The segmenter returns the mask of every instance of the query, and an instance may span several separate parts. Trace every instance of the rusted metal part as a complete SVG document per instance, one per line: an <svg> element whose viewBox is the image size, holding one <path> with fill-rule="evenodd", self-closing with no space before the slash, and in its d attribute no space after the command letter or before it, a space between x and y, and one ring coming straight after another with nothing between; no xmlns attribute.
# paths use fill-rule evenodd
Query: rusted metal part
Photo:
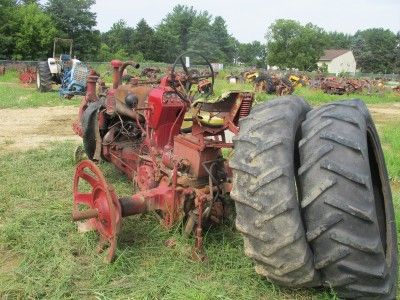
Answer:
<svg viewBox="0 0 400 300"><path fill-rule="evenodd" d="M335 77L327 77L321 84L321 88L325 93L342 95L342 94L346 93L346 88L345 84Z"/></svg>
<svg viewBox="0 0 400 300"><path fill-rule="evenodd" d="M362 80L351 79L347 79L349 80L346 80L346 92L348 93L361 92L364 84Z"/></svg>
<svg viewBox="0 0 400 300"><path fill-rule="evenodd" d="M120 66L118 70L119 74L118 75L119 81L119 85L123 84L122 83L123 74L126 72L126 68L129 66L133 66L131 67L138 69L140 66L141 65L137 63L132 61L126 61L128 62L123 62Z"/></svg>
<svg viewBox="0 0 400 300"><path fill-rule="evenodd" d="M292 93L294 92L294 88L291 82L288 80L284 78L280 78L282 79L279 79L278 83L276 86L276 94L280 96L293 94Z"/></svg>
<svg viewBox="0 0 400 300"><path fill-rule="evenodd" d="M311 86L314 88L318 88L322 89L325 93L342 95L343 94L357 93L362 92L365 90L370 93L375 83L373 81L362 79L347 78L333 77L328 77L326 78L320 78L312 81Z"/></svg>
<svg viewBox="0 0 400 300"><path fill-rule="evenodd" d="M21 83L27 85L36 82L36 70L32 68L27 68L24 70L19 72L19 79Z"/></svg>
<svg viewBox="0 0 400 300"><path fill-rule="evenodd" d="M143 77L147 77L149 79L153 79L154 81L161 72L161 69L157 68L152 68L148 67L150 68L144 68L141 73L140 75Z"/></svg>
<svg viewBox="0 0 400 300"><path fill-rule="evenodd" d="M89 209L82 211L73 211L72 215L72 219L75 221L80 221L89 219L93 218L97 218L99 215L99 211L95 208L91 209Z"/></svg>
<svg viewBox="0 0 400 300"><path fill-rule="evenodd" d="M203 242L203 218L204 202L206 201L206 197L202 195L199 199L198 210L198 215L195 239L195 245L193 249L192 250L192 259L199 261L204 262L207 258L204 251Z"/></svg>
<svg viewBox="0 0 400 300"><path fill-rule="evenodd" d="M276 74L261 74L259 78L254 81L254 88L256 92L265 92L269 94L276 94L280 96L285 95L292 94L294 91L294 86L290 80L285 77L281 77Z"/></svg>
<svg viewBox="0 0 400 300"><path fill-rule="evenodd" d="M113 89L117 89L120 84L121 78L119 73L119 69L122 65L123 63L119 60L114 60L110 62L112 63L111 64L113 69L113 86L112 84Z"/></svg>
<svg viewBox="0 0 400 300"><path fill-rule="evenodd" d="M97 100L98 98L96 92L96 85L99 79L99 74L95 71L92 69L87 77L87 90L85 100L88 102L92 102Z"/></svg>
<svg viewBox="0 0 400 300"><path fill-rule="evenodd" d="M140 165L137 170L135 180L138 186L141 191L149 190L156 187L158 184L156 180L154 175L155 172L153 167L149 164L144 164Z"/></svg>
<svg viewBox="0 0 400 300"><path fill-rule="evenodd" d="M73 207L72 218L75 220L87 220L88 226L96 229L100 237L100 241L98 249L101 253L109 243L108 253L105 258L107 262L111 262L115 254L117 239L117 235L120 227L121 217L121 207L114 190L112 186L108 185L100 169L91 161L85 160L78 164L75 172L73 188ZM90 191L84 191L82 187L82 181L90 188ZM86 210L81 211L81 206L86 207Z"/></svg>

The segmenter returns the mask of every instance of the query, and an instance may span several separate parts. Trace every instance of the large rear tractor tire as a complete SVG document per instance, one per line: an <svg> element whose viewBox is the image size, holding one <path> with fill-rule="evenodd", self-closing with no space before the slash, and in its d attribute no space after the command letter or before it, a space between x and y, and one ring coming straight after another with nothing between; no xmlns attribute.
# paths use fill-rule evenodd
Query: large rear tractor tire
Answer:
<svg viewBox="0 0 400 300"><path fill-rule="evenodd" d="M49 66L47 61L39 61L37 67L37 73L36 78L37 90L40 92L47 92L51 90L52 88L51 83L52 85L52 77Z"/></svg>
<svg viewBox="0 0 400 300"><path fill-rule="evenodd" d="M264 74L262 74L254 80L254 82L255 90L258 92L264 92L268 94L271 94L275 92L276 91L276 87L271 76Z"/></svg>
<svg viewBox="0 0 400 300"><path fill-rule="evenodd" d="M307 232L307 239L313 251L315 267L320 272L323 285L333 288L340 298L385 299L395 299L397 278L397 243L394 212L390 187L383 154L378 135L371 117L365 104L359 100L349 100L334 103L315 109L308 113L302 127L303 138L299 144L301 164L299 171L301 189L304 193L301 204L303 217Z"/></svg>
<svg viewBox="0 0 400 300"><path fill-rule="evenodd" d="M245 254L254 260L256 272L266 277L272 282L289 287L318 286L320 282L317 273L314 269L313 256L307 243L300 212L295 170L299 164L297 149L301 124L310 108L302 99L294 96L286 96L255 106L248 116L240 120L240 132L234 141L234 153L230 165L233 170L233 188L230 196L235 200L236 210L236 227L243 234Z"/></svg>

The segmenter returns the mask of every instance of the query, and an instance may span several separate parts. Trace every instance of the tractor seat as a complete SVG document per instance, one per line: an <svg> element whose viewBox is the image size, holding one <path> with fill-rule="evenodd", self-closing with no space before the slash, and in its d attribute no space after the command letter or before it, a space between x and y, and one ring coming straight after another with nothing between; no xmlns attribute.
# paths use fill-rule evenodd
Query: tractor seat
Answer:
<svg viewBox="0 0 400 300"><path fill-rule="evenodd" d="M211 115L210 113L206 112L200 112L198 113L197 114L197 118L202 125L205 126L209 127L216 128L220 127L224 125L224 118L223 118L219 116ZM184 117L184 120L181 129L185 132L190 132L190 131L192 127L193 117L192 112L187 112Z"/></svg>
<svg viewBox="0 0 400 300"><path fill-rule="evenodd" d="M200 112L197 116L198 119L202 125L212 127L220 127L224 125L224 118L220 117L221 116L212 115L211 113L207 112Z"/></svg>
<svg viewBox="0 0 400 300"><path fill-rule="evenodd" d="M225 117L230 114L233 107L236 102L237 96L240 92L236 91L230 91L223 94L218 98L214 99L205 99L201 98L193 102L191 106L193 108L192 110L196 115L201 124L205 126L214 127L222 127L225 123Z"/></svg>
<svg viewBox="0 0 400 300"><path fill-rule="evenodd" d="M70 61L71 60L71 56L67 54L61 54L60 56L60 60L63 61Z"/></svg>

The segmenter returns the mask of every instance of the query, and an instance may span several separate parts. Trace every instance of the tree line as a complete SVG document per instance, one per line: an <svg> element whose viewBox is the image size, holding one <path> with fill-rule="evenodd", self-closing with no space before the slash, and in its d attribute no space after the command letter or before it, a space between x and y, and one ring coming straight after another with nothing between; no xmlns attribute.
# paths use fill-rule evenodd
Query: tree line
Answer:
<svg viewBox="0 0 400 300"><path fill-rule="evenodd" d="M346 34L339 32L327 32L323 29L310 23L303 25L296 21L280 19L271 24L266 35L266 43L267 61L270 65L274 65L284 68L296 68L302 70L315 70L317 67L317 61L322 55L325 49L351 49L355 57L357 64L357 68L363 72L380 73L400 73L400 31L396 34L389 30L381 28L374 28L363 30L359 30L353 35Z"/></svg>
<svg viewBox="0 0 400 300"><path fill-rule="evenodd" d="M305 70L316 70L318 58L322 56L324 49L352 49L360 69L365 72L400 73L400 35L384 29L376 28L359 31L352 35L336 32L328 32L310 23L305 25L293 20L277 20L268 27L265 42L255 41L248 43L242 43L229 33L225 20L220 16L214 17L206 11L198 11L191 7L177 4L156 27L149 26L145 19L140 20L133 28L123 20L116 21L107 32L101 32L95 29L97 23L96 14L90 11L96 0L49 0L42 6L38 0L0 0L0 59L30 60L45 59L51 55L54 37L69 38L74 39L74 53L78 58L88 61L108 61L114 58L141 60L171 63L180 52L191 50L202 51L211 61L229 64L242 64L250 66L264 67L268 65Z"/></svg>

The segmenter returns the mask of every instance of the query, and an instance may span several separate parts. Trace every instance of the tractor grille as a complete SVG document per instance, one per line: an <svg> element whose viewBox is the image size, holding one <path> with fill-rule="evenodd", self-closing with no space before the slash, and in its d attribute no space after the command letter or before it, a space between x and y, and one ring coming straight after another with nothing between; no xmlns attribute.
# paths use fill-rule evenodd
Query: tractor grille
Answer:
<svg viewBox="0 0 400 300"><path fill-rule="evenodd" d="M239 118L242 118L248 116L250 112L252 106L253 100L253 95L250 93L243 93L241 106L239 112Z"/></svg>
<svg viewBox="0 0 400 300"><path fill-rule="evenodd" d="M86 86L86 82L88 74L88 69L85 65L80 62L76 62L76 63L73 70L72 79L75 83L82 86Z"/></svg>

